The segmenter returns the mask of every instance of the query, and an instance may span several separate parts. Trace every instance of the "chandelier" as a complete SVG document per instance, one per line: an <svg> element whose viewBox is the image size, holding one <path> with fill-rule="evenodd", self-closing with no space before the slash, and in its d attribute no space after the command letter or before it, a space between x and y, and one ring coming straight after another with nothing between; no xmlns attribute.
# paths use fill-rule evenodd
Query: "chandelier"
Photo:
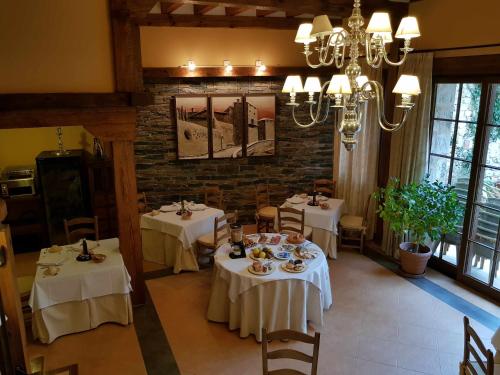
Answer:
<svg viewBox="0 0 500 375"><path fill-rule="evenodd" d="M362 74L358 61L360 54L360 48L364 48L367 65L379 69L384 61L390 66L401 66L405 61L408 53L413 50L410 46L411 39L420 36L418 24L415 17L406 17L402 19L394 38L404 39L401 60L394 62L387 56L386 45L393 41L391 24L388 13L377 12L373 14L366 29L363 28L364 22L360 8L360 0L354 0L353 12L348 21L349 32L341 27L332 27L327 15L316 16L311 23L300 24L296 35L295 42L304 44L304 53L308 66L312 68L335 65L336 69L342 69L349 49L348 57L349 61L343 74L334 74L330 80L322 84L318 77L308 77L303 87L301 77L296 75L287 76L282 92L290 94L290 101L286 104L292 106L293 121L300 127L309 127L327 120L330 107L341 111L341 119L336 126L342 135L342 142L347 150L351 152L357 143L357 134L361 129L361 114L362 104L369 100L375 100L378 122L381 128L390 132L400 129L405 123L408 113L413 107L412 97L421 94L417 76L401 75L392 92L401 95L401 102L397 107L402 109L403 115L400 123L390 123L386 118L384 111L383 85ZM309 105L310 123L302 123L297 120L294 110L300 105L296 101L296 93L308 92L309 97L305 103ZM312 63L310 57L317 51L317 63ZM320 93L316 102L314 97L315 93ZM315 44L312 50L310 44Z"/></svg>

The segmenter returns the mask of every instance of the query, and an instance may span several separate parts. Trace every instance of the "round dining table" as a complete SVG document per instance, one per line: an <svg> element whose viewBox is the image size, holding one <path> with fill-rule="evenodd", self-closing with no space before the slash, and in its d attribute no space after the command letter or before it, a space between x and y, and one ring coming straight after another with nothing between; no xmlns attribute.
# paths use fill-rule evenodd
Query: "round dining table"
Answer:
<svg viewBox="0 0 500 375"><path fill-rule="evenodd" d="M271 259L275 270L267 275L256 275L248 270L254 261L250 256L253 247L268 247L276 254L283 251L289 251L291 259L298 259L295 245L287 244L287 234L268 233L266 243L258 243L252 247L246 249L247 257L234 259L229 256L232 250L230 243L222 245L215 254L211 290L207 315L209 321L227 323L230 330L239 330L240 337L244 338L253 334L258 342L262 341L261 332L263 327L270 331L289 329L307 333L308 324L312 324L315 330L320 330L323 325L323 313L333 305L328 263L322 249L312 242L306 241L299 247L316 253L315 259L303 260L307 268L301 273L291 273L284 270L281 265L288 260ZM281 236L279 244L270 244L271 239L276 236ZM261 234L246 236L257 243Z"/></svg>

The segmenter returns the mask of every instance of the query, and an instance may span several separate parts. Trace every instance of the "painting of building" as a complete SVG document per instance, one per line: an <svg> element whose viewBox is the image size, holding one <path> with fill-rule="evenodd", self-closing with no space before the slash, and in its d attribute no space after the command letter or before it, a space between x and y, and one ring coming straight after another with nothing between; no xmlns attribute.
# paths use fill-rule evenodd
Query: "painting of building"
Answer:
<svg viewBox="0 0 500 375"><path fill-rule="evenodd" d="M211 98L212 116L212 136L213 158L233 158L242 156L243 134L243 98L240 96L214 96Z"/></svg>
<svg viewBox="0 0 500 375"><path fill-rule="evenodd" d="M275 120L276 104L274 95L248 95L246 98L247 124L247 156L270 156L275 154Z"/></svg>
<svg viewBox="0 0 500 375"><path fill-rule="evenodd" d="M175 99L177 134L177 147L178 159L205 159L209 157L208 140L209 133L207 107L208 109L208 97L176 97Z"/></svg>

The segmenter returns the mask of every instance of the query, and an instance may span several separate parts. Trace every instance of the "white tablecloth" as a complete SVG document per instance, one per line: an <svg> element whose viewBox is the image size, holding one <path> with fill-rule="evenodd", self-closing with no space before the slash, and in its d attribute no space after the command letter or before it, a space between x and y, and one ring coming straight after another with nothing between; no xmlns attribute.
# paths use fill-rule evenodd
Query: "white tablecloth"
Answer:
<svg viewBox="0 0 500 375"><path fill-rule="evenodd" d="M174 268L174 274L184 270L196 271L199 269L196 260L196 241L201 236L213 232L214 226L215 218L224 215L224 211L213 208L207 208L206 210L200 211L193 211L191 219L182 221L181 217L174 212L160 213L159 215L153 216L146 214L141 217L142 248L144 260L161 264Z"/></svg>
<svg viewBox="0 0 500 375"><path fill-rule="evenodd" d="M328 256L331 258L336 259L337 255L337 236L338 234L337 227L341 217L344 212L345 208L344 200L331 198L326 201L331 208L324 210L317 206L309 206L307 203L310 198L308 199L304 199L304 203L294 204L286 202L280 207L288 205L299 210L305 209L305 225L309 226L313 228L312 239L323 251ZM276 228L277 226L277 217L276 219Z"/></svg>
<svg viewBox="0 0 500 375"><path fill-rule="evenodd" d="M62 256L63 262L59 267L58 275L52 276L45 275L46 267L38 266L29 302L33 312L33 336L48 344L61 335L93 328L105 322L115 322L123 324L128 324L132 322L132 312L129 294L131 290L130 277L124 265L122 257L119 251L119 242L117 238L100 240L98 246L92 249L96 243L88 240L89 247L96 253L106 254L106 259L101 263L75 261L79 251L76 246L63 246ZM48 253L47 249L42 249L38 262L43 262L53 258L54 254Z"/></svg>
<svg viewBox="0 0 500 375"><path fill-rule="evenodd" d="M327 260L320 248L312 243L308 243L307 247L317 250L319 254L317 258L308 262L306 271L302 273L288 273L280 268L281 261L275 260L276 270L268 276L257 276L250 273L246 268L254 262L249 257L241 259L231 259L228 255L230 248L227 244L223 246L216 252L211 293L207 316L209 320L217 322L228 322L230 330L240 328L240 336L245 337L253 333L257 340L261 342L261 329L265 327L270 330L285 329L291 329L307 332L307 324L309 320L318 330L323 326L323 310L329 309L333 302ZM277 249L276 245L270 248Z"/></svg>

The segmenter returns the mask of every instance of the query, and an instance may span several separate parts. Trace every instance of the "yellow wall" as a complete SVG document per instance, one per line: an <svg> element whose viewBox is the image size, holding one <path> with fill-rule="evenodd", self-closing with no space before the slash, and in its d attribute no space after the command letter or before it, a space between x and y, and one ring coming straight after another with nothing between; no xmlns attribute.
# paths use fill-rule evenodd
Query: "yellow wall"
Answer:
<svg viewBox="0 0 500 375"><path fill-rule="evenodd" d="M414 40L413 46L418 49L431 49L500 43L500 30L498 16L500 12L500 0L477 0L471 1L459 0L422 0L416 2L412 2L410 6L410 14L418 18L420 28L422 36ZM484 49L467 49L436 53L437 57L457 56L500 53L500 47Z"/></svg>
<svg viewBox="0 0 500 375"><path fill-rule="evenodd" d="M261 59L267 66L300 66L305 65L304 55L300 53L303 49L303 45L294 43L296 30L242 29L210 28L153 27L141 27L141 47L143 67L172 67L185 65L188 59L192 59L199 65L222 65L225 59L230 60L233 65L254 65L256 60Z"/></svg>
<svg viewBox="0 0 500 375"><path fill-rule="evenodd" d="M112 92L114 87L111 39L107 0L87 0L83 1L69 0L2 0L0 10L0 93L67 92Z"/></svg>
<svg viewBox="0 0 500 375"><path fill-rule="evenodd" d="M56 128L37 128L35 129L22 129L0 130L0 170L8 166L34 165L36 156L42 151L49 150L58 150ZM77 126L63 127L63 135L64 147L67 149L82 149L92 150L93 142L93 136L82 127Z"/></svg>

